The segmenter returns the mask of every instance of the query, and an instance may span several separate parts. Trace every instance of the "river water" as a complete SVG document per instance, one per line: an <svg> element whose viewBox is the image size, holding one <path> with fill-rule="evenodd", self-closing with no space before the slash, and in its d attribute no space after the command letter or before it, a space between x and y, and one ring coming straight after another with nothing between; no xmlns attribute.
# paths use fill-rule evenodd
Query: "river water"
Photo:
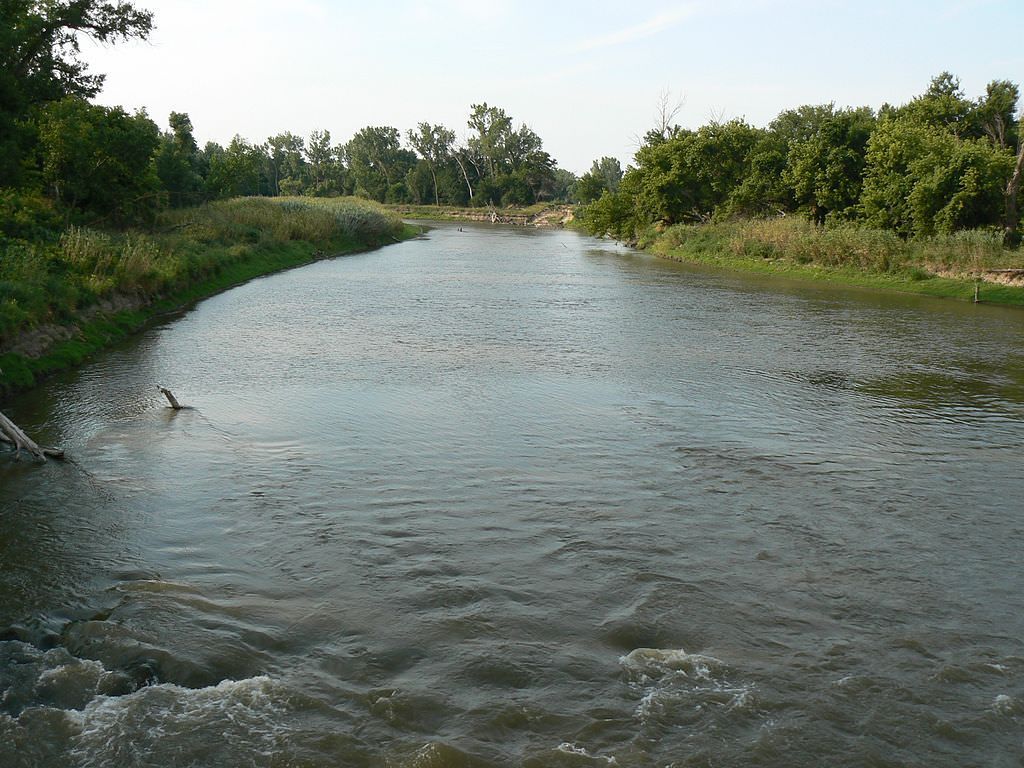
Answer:
<svg viewBox="0 0 1024 768"><path fill-rule="evenodd" d="M1024 736L1024 312L688 268L564 231L440 225L422 239L257 280L209 300L5 408L40 442L64 445L72 461L41 466L0 457L0 766L409 766L1020 766ZM190 410L168 410L155 385L169 386Z"/></svg>

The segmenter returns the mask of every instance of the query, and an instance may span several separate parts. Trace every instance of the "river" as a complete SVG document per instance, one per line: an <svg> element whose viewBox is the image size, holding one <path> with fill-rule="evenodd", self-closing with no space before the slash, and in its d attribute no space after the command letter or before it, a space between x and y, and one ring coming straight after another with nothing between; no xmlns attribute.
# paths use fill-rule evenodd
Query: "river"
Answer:
<svg viewBox="0 0 1024 768"><path fill-rule="evenodd" d="M1024 735L1024 312L686 267L566 231L441 224L424 238L259 279L212 298L9 405L4 411L42 443L65 446L71 461L41 465L0 457L0 766L26 766L398 766L1020 766ZM171 412L156 388L167 385L189 409Z"/></svg>

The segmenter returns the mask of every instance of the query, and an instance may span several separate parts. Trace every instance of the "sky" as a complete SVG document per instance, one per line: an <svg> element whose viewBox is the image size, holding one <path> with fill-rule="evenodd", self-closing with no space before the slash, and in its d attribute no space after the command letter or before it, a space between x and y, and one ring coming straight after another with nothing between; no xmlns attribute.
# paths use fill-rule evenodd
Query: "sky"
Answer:
<svg viewBox="0 0 1024 768"><path fill-rule="evenodd" d="M421 122L445 124L464 140L471 105L483 102L503 108L516 123L531 126L560 166L581 175L598 157L611 156L629 164L641 136L657 123L659 103L681 104L675 121L686 128L736 118L764 127L781 111L805 104L835 103L838 107L902 104L923 92L933 77L945 70L957 75L966 94L975 99L994 78L1024 84L1024 0L736 0L543 2L514 0L133 0L134 5L154 12L155 30L148 40L102 46L86 40L81 52L93 72L107 74L99 103L146 111L164 129L171 111L188 113L198 142L214 141L226 145L236 133L254 143L286 131L306 137L314 130L329 130L334 144L343 143L365 125L392 125L404 133Z"/></svg>

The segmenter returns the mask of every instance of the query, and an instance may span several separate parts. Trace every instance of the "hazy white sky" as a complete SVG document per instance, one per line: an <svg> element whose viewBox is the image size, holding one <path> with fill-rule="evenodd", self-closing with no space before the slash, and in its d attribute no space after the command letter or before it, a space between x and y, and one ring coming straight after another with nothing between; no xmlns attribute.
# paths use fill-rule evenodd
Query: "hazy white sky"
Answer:
<svg viewBox="0 0 1024 768"><path fill-rule="evenodd" d="M597 156L610 155L628 163L636 148L636 138L654 124L659 95L667 90L684 101L676 122L692 128L714 119L741 117L761 127L785 108L835 101L840 106L899 104L922 92L933 76L946 69L958 76L969 97L979 96L992 78L1024 83L1024 0L739 0L538 2L534 0L245 0L135 0L134 5L155 11L156 30L148 42L102 47L86 43L82 52L94 71L108 74L100 103L145 109L163 128L171 110L190 114L198 141L228 142L235 133L257 143L286 130L306 137L314 129L328 129L334 143L343 143L364 125L393 125L403 132L420 122L443 123L464 137L470 104L485 101L535 129L560 166L581 174Z"/></svg>

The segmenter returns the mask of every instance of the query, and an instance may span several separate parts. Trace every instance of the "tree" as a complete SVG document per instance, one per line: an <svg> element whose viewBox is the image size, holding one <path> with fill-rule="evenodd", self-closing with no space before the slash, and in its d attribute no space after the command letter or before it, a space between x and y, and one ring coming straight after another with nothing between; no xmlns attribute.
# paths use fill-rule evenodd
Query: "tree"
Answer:
<svg viewBox="0 0 1024 768"><path fill-rule="evenodd" d="M328 130L319 131L314 129L306 143L305 152L305 158L308 166L311 186L309 190L311 194L319 196L338 191L332 183L337 174L334 166L338 162L331 145L331 136Z"/></svg>
<svg viewBox="0 0 1024 768"><path fill-rule="evenodd" d="M518 129L510 132L506 139L504 165L507 169L501 201L506 205L511 203L528 204L553 196L555 162L544 149L540 136L525 124Z"/></svg>
<svg viewBox="0 0 1024 768"><path fill-rule="evenodd" d="M741 182L731 191L723 210L730 215L759 216L784 214L796 208L791 187L783 181L789 157L789 144L780 133L770 130L763 133L752 148L748 157L748 169Z"/></svg>
<svg viewBox="0 0 1024 768"><path fill-rule="evenodd" d="M304 140L288 131L268 138L267 143L268 177L272 184L272 194L276 196L285 192L289 194L299 194L304 186L306 173L304 151Z"/></svg>
<svg viewBox="0 0 1024 768"><path fill-rule="evenodd" d="M1019 216L1015 205L1024 158L1014 152L1014 142L1020 140L1015 112L1020 90L1008 81L992 81L977 102L966 99L956 78L944 72L933 79L927 91L903 107L887 110L870 140L861 205L867 222L875 226L890 228L907 237L986 226L1001 226L1007 244L1015 244Z"/></svg>
<svg viewBox="0 0 1024 768"><path fill-rule="evenodd" d="M824 224L827 216L832 213L844 219L853 217L860 199L867 144L875 125L874 112L868 107L835 111L831 105L818 108L816 124L804 138L791 140L783 179L793 192L795 201L817 224Z"/></svg>
<svg viewBox="0 0 1024 768"><path fill-rule="evenodd" d="M637 166L626 173L622 183L635 191L637 222L671 224L688 221L708 222L726 203L749 174L749 158L763 133L738 119L722 124L712 123L694 131L682 131L668 140L645 145L636 154Z"/></svg>
<svg viewBox="0 0 1024 768"><path fill-rule="evenodd" d="M541 138L526 124L514 129L512 118L502 109L485 103L471 105L471 114L467 124L474 133L468 138L467 146L453 155L472 198L476 203L496 205L500 203L505 205L531 203L554 195L557 185L554 174L555 162L544 149Z"/></svg>
<svg viewBox="0 0 1024 768"><path fill-rule="evenodd" d="M192 131L192 125L188 115L184 113L171 112L169 119L171 131L162 135L155 159L156 171L162 187L167 192L171 205L178 206L194 205L200 201L203 182L199 172L200 164L200 155Z"/></svg>
<svg viewBox="0 0 1024 768"><path fill-rule="evenodd" d="M367 126L355 134L345 147L345 154L355 189L355 194L382 202L399 202L405 197L405 182L408 172L415 164L415 154L402 148L398 129L390 126Z"/></svg>
<svg viewBox="0 0 1024 768"><path fill-rule="evenodd" d="M100 2L96 0L0 0L0 142L0 186L12 184L17 179L32 130L22 121L32 108L71 96L87 98L96 94L102 86L103 76L88 73L86 65L78 58L81 34L105 44L131 38L146 38L152 27L152 13L135 8L127 2Z"/></svg>
<svg viewBox="0 0 1024 768"><path fill-rule="evenodd" d="M502 159L504 155L508 138L512 131L512 119L501 109L484 103L471 105L471 114L467 124L470 129L476 133L468 139L468 148L483 161L484 176L494 178L502 171Z"/></svg>
<svg viewBox="0 0 1024 768"><path fill-rule="evenodd" d="M623 172L620 162L615 158L605 156L593 162L589 171L578 179L576 190L576 199L581 203L585 204L595 201L606 191L613 193L617 192L623 176Z"/></svg>
<svg viewBox="0 0 1024 768"><path fill-rule="evenodd" d="M975 110L976 122L980 130L978 135L984 135L994 144L1002 148L1014 148L1019 140L1019 122L1014 118L1020 94L1018 86L1008 81L991 81L986 88L986 95L978 100Z"/></svg>
<svg viewBox="0 0 1024 768"><path fill-rule="evenodd" d="M452 153L452 158L458 168L460 177L464 181L467 193L467 201L472 203L474 198L474 191L470 177L469 169L475 167L472 150L467 146L458 148Z"/></svg>
<svg viewBox="0 0 1024 768"><path fill-rule="evenodd" d="M269 163L265 149L260 145L253 145L237 134L226 149L222 149L216 145L207 144L207 153L210 159L210 169L206 180L207 194L213 198L223 198L239 196L253 196L270 193L270 183L264 183L263 170Z"/></svg>
<svg viewBox="0 0 1024 768"><path fill-rule="evenodd" d="M131 116L119 107L111 108L90 104L80 97L69 97L48 105L42 110L39 125L39 148L44 182L55 200L68 208L69 212L76 211L120 225L138 222L155 211L158 182L151 160L160 141L158 128L143 111Z"/></svg>
<svg viewBox="0 0 1024 768"><path fill-rule="evenodd" d="M1016 84L1004 80L988 83L985 97L979 99L976 109L977 121L983 133L995 146L1012 151L1016 145L1017 151L1012 170L1006 182L1004 192L1003 215L1004 244L1008 247L1017 247L1020 242L1017 202L1024 165L1024 143L1020 134L1020 123L1015 116L1020 94Z"/></svg>
<svg viewBox="0 0 1024 768"><path fill-rule="evenodd" d="M883 120L870 139L861 205L868 225L894 230L903 236L923 236L960 229L1002 224L1004 184L1013 172L1013 156L983 139L962 139L946 126L927 123L907 114Z"/></svg>
<svg viewBox="0 0 1024 768"><path fill-rule="evenodd" d="M562 202L571 202L575 200L575 190L578 180L574 173L565 169L555 167L553 174L552 200Z"/></svg>
<svg viewBox="0 0 1024 768"><path fill-rule="evenodd" d="M976 105L965 98L958 79L949 72L943 72L933 78L926 92L895 111L895 116L908 118L925 125L944 128L956 136L971 136L977 125L972 116Z"/></svg>
<svg viewBox="0 0 1024 768"><path fill-rule="evenodd" d="M1012 172L1006 186L1004 200L1004 216L1003 220L1004 236L1004 246L1009 247L1018 247L1021 242L1021 237L1018 229L1020 217L1017 206L1017 201L1024 169L1024 141L1018 140L1020 143Z"/></svg>
<svg viewBox="0 0 1024 768"><path fill-rule="evenodd" d="M438 185L438 170L451 160L452 147L455 140L455 132L440 125L431 125L425 122L420 122L417 127L417 131L409 130L407 136L410 144L416 152L420 154L427 166L433 183L434 199L435 205L440 205L440 199Z"/></svg>

